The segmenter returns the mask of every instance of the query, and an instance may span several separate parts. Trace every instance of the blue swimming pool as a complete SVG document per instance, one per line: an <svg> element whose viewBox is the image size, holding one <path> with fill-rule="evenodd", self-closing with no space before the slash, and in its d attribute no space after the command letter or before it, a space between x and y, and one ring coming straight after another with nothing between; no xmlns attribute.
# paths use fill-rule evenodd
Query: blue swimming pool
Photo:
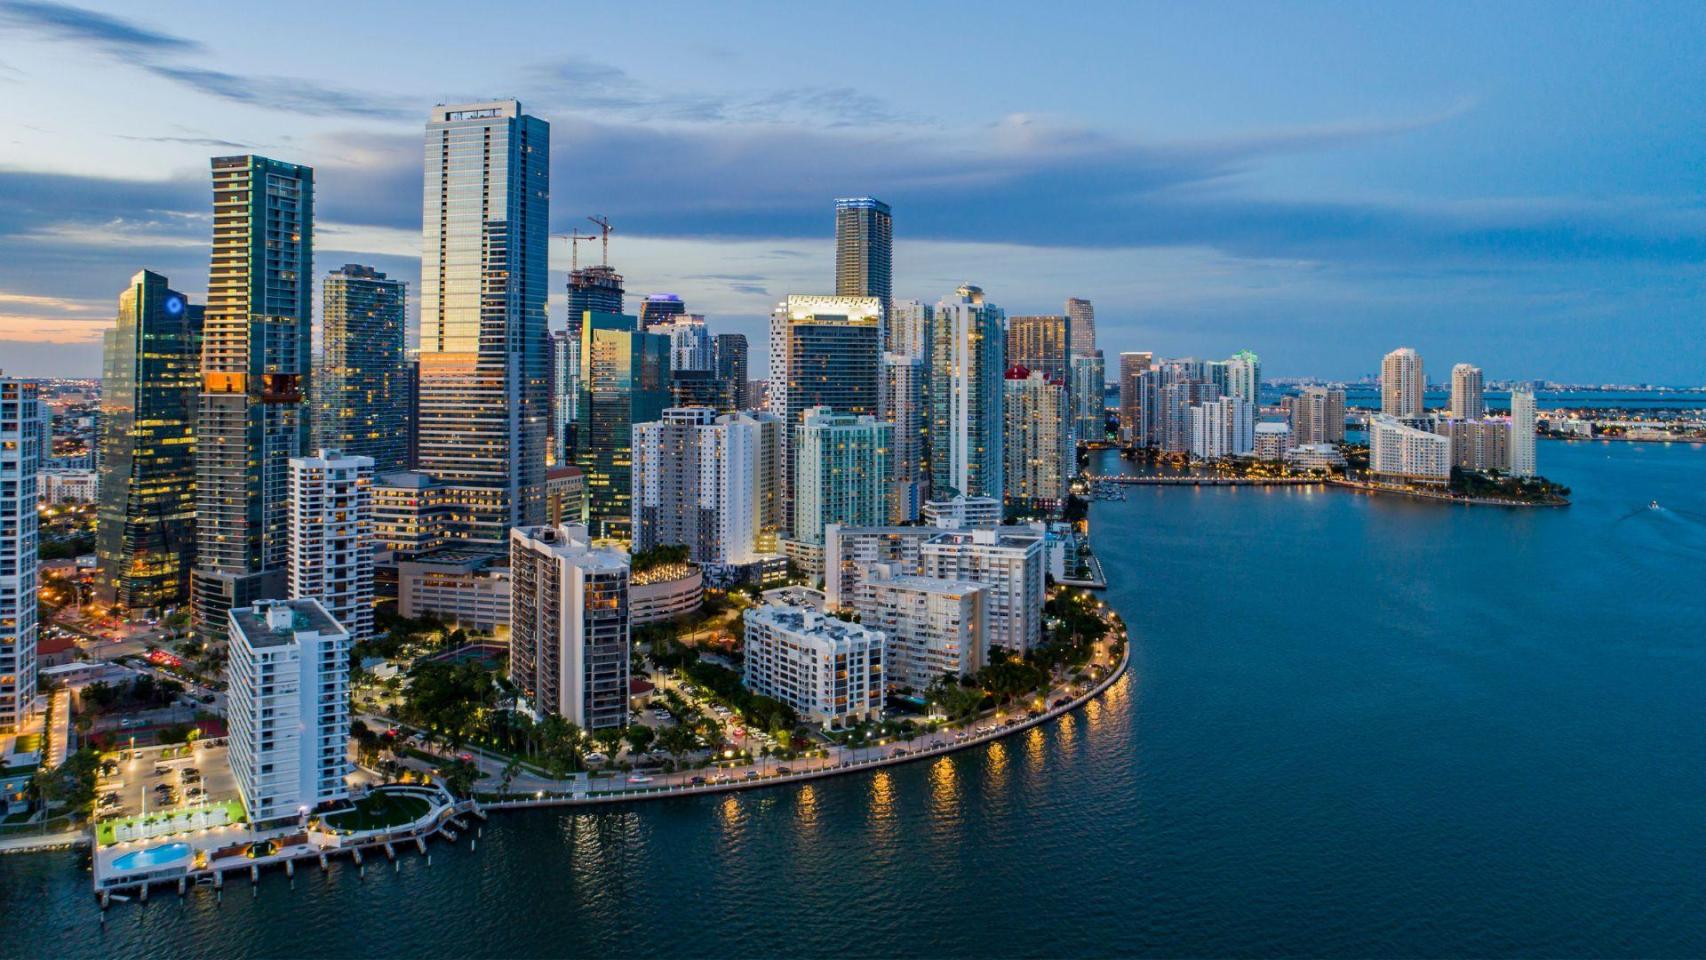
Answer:
<svg viewBox="0 0 1706 960"><path fill-rule="evenodd" d="M115 859L112 865L113 871L120 874L135 871L144 871L175 864L190 859L194 849L187 842L171 842L127 853Z"/></svg>

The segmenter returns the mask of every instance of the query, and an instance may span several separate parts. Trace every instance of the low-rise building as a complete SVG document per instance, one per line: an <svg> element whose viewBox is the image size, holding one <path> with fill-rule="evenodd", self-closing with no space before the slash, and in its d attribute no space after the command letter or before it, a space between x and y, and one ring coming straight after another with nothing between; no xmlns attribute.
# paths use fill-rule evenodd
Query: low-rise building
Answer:
<svg viewBox="0 0 1706 960"><path fill-rule="evenodd" d="M415 618L430 614L467 629L504 635L509 629L510 601L510 573L507 558L501 555L451 549L443 549L397 564L398 612L405 617Z"/></svg>
<svg viewBox="0 0 1706 960"><path fill-rule="evenodd" d="M66 503L97 503L99 476L98 471L90 469L51 469L40 471L38 486L41 501L49 504Z"/></svg>
<svg viewBox="0 0 1706 960"><path fill-rule="evenodd" d="M629 595L632 624L636 626L669 620L694 613L703 603L704 577L701 565L690 562L661 564L631 573Z"/></svg>
<svg viewBox="0 0 1706 960"><path fill-rule="evenodd" d="M863 626L882 631L886 638L887 681L891 687L922 691L944 675L962 676L974 673L983 666L989 589L980 583L907 575L875 576L865 582L853 606Z"/></svg>
<svg viewBox="0 0 1706 960"><path fill-rule="evenodd" d="M1308 471L1327 472L1344 469L1346 465L1346 458L1336 445L1327 443L1305 443L1292 447L1286 454L1285 461L1292 469Z"/></svg>
<svg viewBox="0 0 1706 960"><path fill-rule="evenodd" d="M1449 482L1452 468L1452 441L1429 430L1416 429L1391 416L1377 415L1369 422L1370 471L1380 480L1442 485Z"/></svg>
<svg viewBox="0 0 1706 960"><path fill-rule="evenodd" d="M768 603L745 611L744 683L753 693L773 698L793 708L802 719L830 728L881 718L886 671L884 634L810 609Z"/></svg>
<svg viewBox="0 0 1706 960"><path fill-rule="evenodd" d="M1255 425L1254 430L1253 455L1259 460L1270 461L1282 461L1291 449L1292 433L1290 424L1282 422L1263 422Z"/></svg>
<svg viewBox="0 0 1706 960"><path fill-rule="evenodd" d="M348 755L350 724L348 678L350 635L315 599L264 602L229 610L227 718L229 726L229 759L247 815L254 824L304 817L321 804L348 797L345 777L352 771Z"/></svg>
<svg viewBox="0 0 1706 960"><path fill-rule="evenodd" d="M924 525L941 528L953 528L992 527L1000 525L1004 517L1002 501L998 498L957 495L951 498L926 501L922 513Z"/></svg>

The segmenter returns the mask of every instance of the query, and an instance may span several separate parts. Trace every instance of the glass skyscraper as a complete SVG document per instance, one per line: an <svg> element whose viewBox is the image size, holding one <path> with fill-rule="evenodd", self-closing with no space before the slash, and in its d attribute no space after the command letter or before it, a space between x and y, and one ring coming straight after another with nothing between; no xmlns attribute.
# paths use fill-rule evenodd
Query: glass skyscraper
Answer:
<svg viewBox="0 0 1706 960"><path fill-rule="evenodd" d="M377 475L409 469L408 446L410 403L405 337L406 284L364 265L347 264L325 276L322 287L323 350L311 397L315 412L315 448L337 449L347 456L371 457Z"/></svg>
<svg viewBox="0 0 1706 960"><path fill-rule="evenodd" d="M146 270L136 274L120 297L117 324L106 332L99 429L100 473L96 547L98 571L94 586L100 603L118 607L122 615L154 613L187 602L196 549L196 418L204 308L168 287L168 278Z"/></svg>
<svg viewBox="0 0 1706 960"><path fill-rule="evenodd" d="M930 435L931 497L942 500L958 494L1002 498L1004 494L1004 376L1006 369L1006 342L1003 328L1004 314L999 307L986 302L981 288L969 285L960 287L955 297L938 303L934 311Z"/></svg>
<svg viewBox="0 0 1706 960"><path fill-rule="evenodd" d="M836 293L841 296L876 297L886 313L892 301L892 214L888 204L870 197L837 199L835 203L836 217Z"/></svg>
<svg viewBox="0 0 1706 960"><path fill-rule="evenodd" d="M418 469L440 480L456 519L451 534L458 541L504 550L510 527L544 522L544 478L550 423L547 291L549 124L523 113L517 100L434 107L426 127L423 238Z"/></svg>
<svg viewBox="0 0 1706 960"><path fill-rule="evenodd" d="M670 405L669 338L637 331L637 319L631 315L588 312L582 324L579 418L576 440L576 464L585 476L589 532L593 537L628 542L631 524L633 441L633 425L660 420L664 409Z"/></svg>
<svg viewBox="0 0 1706 960"><path fill-rule="evenodd" d="M714 339L714 351L715 371L717 379L725 383L729 393L731 405L737 410L748 410L748 342L744 334L717 334Z"/></svg>
<svg viewBox="0 0 1706 960"><path fill-rule="evenodd" d="M197 559L192 586L196 630L205 642L221 642L227 634L227 610L285 596L288 537L288 478L290 458L306 454L310 437L310 412L306 402L311 359L312 238L314 185L312 168L251 155L213 158L214 220L210 276L202 343L202 379L196 430Z"/></svg>

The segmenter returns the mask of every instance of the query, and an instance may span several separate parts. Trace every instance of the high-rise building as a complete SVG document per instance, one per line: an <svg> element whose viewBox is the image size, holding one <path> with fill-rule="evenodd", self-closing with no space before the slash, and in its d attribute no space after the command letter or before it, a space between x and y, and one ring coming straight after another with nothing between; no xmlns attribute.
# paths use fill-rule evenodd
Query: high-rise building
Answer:
<svg viewBox="0 0 1706 960"><path fill-rule="evenodd" d="M1451 439L1451 461L1454 466L1469 470L1509 472L1511 464L1511 422L1504 418L1468 420L1445 417L1432 418L1433 432Z"/></svg>
<svg viewBox="0 0 1706 960"><path fill-rule="evenodd" d="M1090 356L1097 353L1093 303L1087 299L1073 297L1066 300L1065 312L1069 320L1071 332L1070 354L1074 357Z"/></svg>
<svg viewBox="0 0 1706 960"><path fill-rule="evenodd" d="M882 524L887 519L889 450L892 443L892 426L867 415L856 417L821 407L806 411L801 425L795 428L795 467L793 540L821 546L825 527L833 522L864 527Z"/></svg>
<svg viewBox="0 0 1706 960"><path fill-rule="evenodd" d="M341 450L346 455L371 457L378 472L392 472L408 468L409 403L405 328L406 284L368 266L347 264L326 276L322 286L322 356L316 369L311 397L315 417L313 442L317 447Z"/></svg>
<svg viewBox="0 0 1706 960"><path fill-rule="evenodd" d="M17 732L32 713L37 689L38 595L39 582L38 481L45 443L51 442L35 382L0 376L0 733Z"/></svg>
<svg viewBox="0 0 1706 960"><path fill-rule="evenodd" d="M370 457L346 455L340 451L321 449L316 456L293 458L290 463L290 531L289 590L291 600L317 600L343 628L353 643L360 643L372 637L376 547L372 503L373 463Z"/></svg>
<svg viewBox="0 0 1706 960"><path fill-rule="evenodd" d="M1004 449L1003 377L1007 368L1003 310L986 300L981 288L968 284L960 287L954 298L939 302L934 311L933 334L930 467L932 496L941 497L957 493L998 498L1004 497Z"/></svg>
<svg viewBox="0 0 1706 960"><path fill-rule="evenodd" d="M927 494L929 480L928 453L929 391L928 364L921 358L895 353L884 353L880 403L883 420L892 425L893 431L889 462L889 523L915 522Z"/></svg>
<svg viewBox="0 0 1706 960"><path fill-rule="evenodd" d="M348 680L351 643L349 634L316 599L268 600L228 611L227 711L230 765L250 823L296 820L303 822L318 805L348 797L350 715Z"/></svg>
<svg viewBox="0 0 1706 960"><path fill-rule="evenodd" d="M577 421L579 361L581 318L576 317L572 330L551 332L551 395L552 423L551 432L553 460L558 464L565 464L572 458L574 446L574 432Z"/></svg>
<svg viewBox="0 0 1706 960"><path fill-rule="evenodd" d="M892 301L892 217L889 205L873 198L839 198L835 201L836 221L836 292L840 297L876 297L885 312Z"/></svg>
<svg viewBox="0 0 1706 960"><path fill-rule="evenodd" d="M1480 420L1487 414L1484 395L1483 372L1480 368L1467 363L1459 363L1453 366L1451 373L1450 415L1453 419L1466 420Z"/></svg>
<svg viewBox="0 0 1706 960"><path fill-rule="evenodd" d="M1254 451L1254 407L1248 400L1234 396L1227 396L1193 405L1189 408L1190 426L1189 452L1198 459L1213 460L1248 455Z"/></svg>
<svg viewBox="0 0 1706 960"><path fill-rule="evenodd" d="M1065 386L1069 383L1069 359L1071 355L1071 319L1065 315L1044 315L1040 316L1008 316L1006 352L1008 367L1020 366L1043 373L1051 382Z"/></svg>
<svg viewBox="0 0 1706 960"><path fill-rule="evenodd" d="M568 526L517 528L510 531L510 678L538 714L557 714L586 730L619 728L627 724L630 675L629 562L622 550L591 546L584 527Z"/></svg>
<svg viewBox="0 0 1706 960"><path fill-rule="evenodd" d="M1076 473L1076 450L1071 431L1071 407L1064 385L1052 380L1041 371L1015 365L1006 374L1004 389L1006 499L1011 503L1053 507L1063 504L1068 496L1071 477Z"/></svg>
<svg viewBox="0 0 1706 960"><path fill-rule="evenodd" d="M1172 370L1169 364L1157 371L1161 384L1157 391L1155 428L1152 434L1153 445L1164 452L1177 454L1188 453L1192 448L1193 407L1220 399L1219 388L1212 382L1196 379L1169 379Z"/></svg>
<svg viewBox="0 0 1706 960"><path fill-rule="evenodd" d="M735 410L747 410L752 408L747 389L748 363L748 341L744 334L719 334L714 337L713 349L716 378L726 384L731 396L732 405Z"/></svg>
<svg viewBox="0 0 1706 960"><path fill-rule="evenodd" d="M893 304L888 319L885 351L922 359L928 366L933 348L933 309L919 300L907 300Z"/></svg>
<svg viewBox="0 0 1706 960"><path fill-rule="evenodd" d="M649 295L644 300L639 320L641 327L647 332L663 332L654 330L655 327L672 323L678 318L687 315L685 304L678 295L666 293Z"/></svg>
<svg viewBox="0 0 1706 960"><path fill-rule="evenodd" d="M733 384L718 378L713 370L678 370L671 373L669 378L670 394L670 406L683 407L705 407L717 412L734 412Z"/></svg>
<svg viewBox="0 0 1706 960"><path fill-rule="evenodd" d="M1073 356L1070 361L1070 397L1073 408L1073 436L1078 444L1102 443L1106 437L1105 372L1104 359L1100 350L1089 354Z"/></svg>
<svg viewBox="0 0 1706 960"><path fill-rule="evenodd" d="M801 718L829 729L881 717L885 690L885 638L882 633L811 610L775 603L748 609L744 615L744 686L754 694L770 697L792 707Z"/></svg>
<svg viewBox="0 0 1706 960"><path fill-rule="evenodd" d="M1151 368L1154 357L1150 351L1136 352L1122 352L1119 356L1119 442L1124 446L1145 446L1141 439L1145 433L1141 415L1143 411L1141 384L1139 378Z"/></svg>
<svg viewBox="0 0 1706 960"><path fill-rule="evenodd" d="M891 576L873 576L864 582L852 605L862 626L881 632L885 638L886 680L891 687L921 692L943 676L964 677L982 669L987 623L989 589L972 581L940 579L903 574Z"/></svg>
<svg viewBox="0 0 1706 960"><path fill-rule="evenodd" d="M790 498L794 474L792 463L793 432L802 422L805 411L820 405L841 414L874 416L880 413L879 388L884 305L875 297L849 296L790 295L772 314L770 333L771 372L768 407L784 419L787 432L783 445L784 497Z"/></svg>
<svg viewBox="0 0 1706 960"><path fill-rule="evenodd" d="M202 382L196 429L197 558L191 584L195 626L204 641L215 644L227 636L227 611L285 595L288 542L288 480L290 459L307 453L312 423L307 400L311 370L312 256L314 180L312 168L251 155L213 158L214 221L209 286L202 341Z"/></svg>
<svg viewBox="0 0 1706 960"><path fill-rule="evenodd" d="M1513 476L1527 478L1537 476L1536 447L1536 418L1535 397L1532 389L1516 388L1511 391L1510 458L1510 471Z"/></svg>
<svg viewBox="0 0 1706 960"><path fill-rule="evenodd" d="M965 530L940 531L920 545L920 574L934 578L974 582L986 585L990 590L988 619L987 646L1001 646L1020 657L1041 642L1045 579L1044 536L1017 528L982 528Z"/></svg>
<svg viewBox="0 0 1706 960"><path fill-rule="evenodd" d="M636 424L658 420L671 401L668 368L669 340L662 335L639 332L634 316L590 312L583 318L579 410L581 419L577 429L576 463L586 478L589 529L593 537L627 542L631 517L632 428Z"/></svg>
<svg viewBox="0 0 1706 960"><path fill-rule="evenodd" d="M1341 387L1303 387L1298 395L1286 398L1285 404L1288 410L1293 444L1299 446L1307 444L1335 444L1344 442L1345 430L1345 392Z"/></svg>
<svg viewBox="0 0 1706 960"><path fill-rule="evenodd" d="M1262 378L1260 361L1257 355L1251 351L1245 350L1236 354L1224 363L1225 384L1222 388L1223 395L1242 399L1259 408Z"/></svg>
<svg viewBox="0 0 1706 960"><path fill-rule="evenodd" d="M781 419L768 413L718 415L704 407L664 410L662 420L635 426L633 550L637 552L670 545L687 545L691 561L708 564L747 565L776 552L776 524L765 513L775 498L779 479L765 455L767 439L773 447Z"/></svg>
<svg viewBox="0 0 1706 960"><path fill-rule="evenodd" d="M1416 429L1390 415L1375 415L1369 422L1370 471L1381 480L1441 485L1449 483L1452 467L1452 440L1431 431Z"/></svg>
<svg viewBox="0 0 1706 960"><path fill-rule="evenodd" d="M516 100L435 106L427 123L423 231L419 469L434 476L455 505L455 539L489 550L503 551L510 526L539 524L544 516L544 475L551 418L547 318L547 258L550 143L548 122L525 114Z"/></svg>
<svg viewBox="0 0 1706 960"><path fill-rule="evenodd" d="M168 287L167 277L141 270L120 297L117 324L106 332L99 429L100 475L96 548L98 572L95 582L96 598L127 616L154 615L188 601L190 574L195 558L195 423L200 385L200 354L204 309Z"/></svg>
<svg viewBox="0 0 1706 960"><path fill-rule="evenodd" d="M1283 461L1292 448L1292 430L1288 423L1280 422L1261 422L1255 424L1253 434L1253 456L1258 459L1268 461Z"/></svg>
<svg viewBox="0 0 1706 960"><path fill-rule="evenodd" d="M624 278L607 264L573 269L569 275L568 290L567 330L572 340L580 340L580 325L586 312L624 314Z"/></svg>
<svg viewBox="0 0 1706 960"><path fill-rule="evenodd" d="M694 314L681 314L665 322L646 324L645 331L668 336L670 343L670 368L671 372L694 371L714 371L714 355L712 341L705 324L705 316Z"/></svg>
<svg viewBox="0 0 1706 960"><path fill-rule="evenodd" d="M585 524L586 496L585 477L579 468L572 465L564 465L548 470L546 478L547 526L559 526L563 524Z"/></svg>
<svg viewBox="0 0 1706 960"><path fill-rule="evenodd" d="M1422 359L1413 348L1401 347L1387 354L1383 359L1381 378L1382 400L1382 414L1399 418L1413 418L1422 416L1424 408L1425 379Z"/></svg>

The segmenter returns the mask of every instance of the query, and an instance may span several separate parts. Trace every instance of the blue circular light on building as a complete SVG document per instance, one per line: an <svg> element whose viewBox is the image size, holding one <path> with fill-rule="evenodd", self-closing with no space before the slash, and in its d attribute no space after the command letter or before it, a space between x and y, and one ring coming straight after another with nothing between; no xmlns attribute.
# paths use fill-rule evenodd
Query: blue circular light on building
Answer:
<svg viewBox="0 0 1706 960"><path fill-rule="evenodd" d="M173 315L181 314L185 308L184 300L180 297L176 296L172 296L165 299L164 308L167 313Z"/></svg>

